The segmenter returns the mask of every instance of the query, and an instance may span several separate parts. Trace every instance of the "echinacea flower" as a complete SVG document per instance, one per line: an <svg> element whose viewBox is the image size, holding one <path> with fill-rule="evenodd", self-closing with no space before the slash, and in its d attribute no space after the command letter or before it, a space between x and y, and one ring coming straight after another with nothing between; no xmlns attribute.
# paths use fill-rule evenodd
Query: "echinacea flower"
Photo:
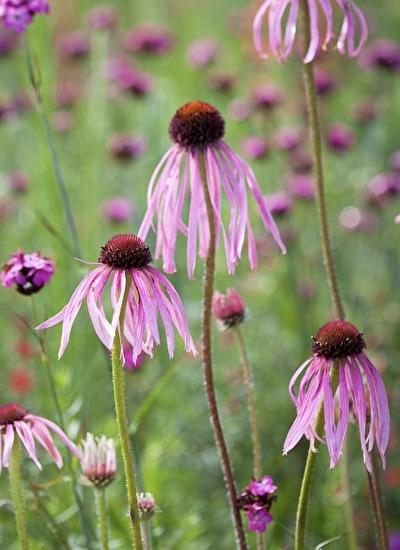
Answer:
<svg viewBox="0 0 400 550"><path fill-rule="evenodd" d="M157 510L156 502L154 497L152 493L148 492L142 492L137 494L138 506L141 521L142 520L147 520L151 518Z"/></svg>
<svg viewBox="0 0 400 550"><path fill-rule="evenodd" d="M150 265L152 258L149 248L140 238L132 234L118 234L108 240L102 248L96 267L85 276L72 295L67 305L58 313L37 327L41 331L59 323L63 323L59 357L63 354L68 344L73 323L85 298L94 329L101 342L111 350L119 323L125 293L127 289L126 311L123 326L119 328L124 341L132 347L133 361L143 352L152 355L154 345L160 343L160 334L157 322L158 313L164 325L169 355L173 356L175 346L174 327L182 337L187 351L196 354L196 350L191 337L182 302L174 287L162 273ZM112 282L110 295L113 312L111 322L107 319L104 309L104 295L108 281Z"/></svg>
<svg viewBox="0 0 400 550"><path fill-rule="evenodd" d="M104 436L98 437L94 437L91 433L87 433L85 440L83 442L83 455L81 461L82 473L87 482L95 486L104 488L114 480L116 472L116 452L113 438L108 438Z"/></svg>
<svg viewBox="0 0 400 550"><path fill-rule="evenodd" d="M187 238L187 269L190 279L194 274L197 250L203 259L207 256L210 240L206 206L203 185L207 184L216 224L217 243L222 232L225 247L228 271L232 275L241 255L247 231L248 252L251 269L257 266L257 257L255 239L248 211L246 183L254 197L265 227L269 230L284 254L286 249L282 241L277 227L268 209L266 202L252 170L223 140L224 130L224 120L216 108L209 104L201 101L192 101L181 107L172 118L169 128L170 137L176 143L166 153L155 170L151 179L148 192L148 207L138 234L142 239L146 238L154 219L157 217L156 258L162 256L164 271L173 273L176 269L174 257L178 232L183 233ZM227 230L222 209L222 192L226 194L229 205L229 226ZM184 221L185 199L190 196L188 219Z"/></svg>
<svg viewBox="0 0 400 550"><path fill-rule="evenodd" d="M62 468L63 462L62 458L54 442L50 430L54 432L71 452L80 459L82 455L80 450L54 422L45 418L31 414L26 408L14 403L0 405L0 472L2 467L9 468L11 452L14 442L15 437L18 437L25 448L29 456L34 462L39 469L43 469L38 459L35 444L35 440L41 445L54 460L58 468Z"/></svg>
<svg viewBox="0 0 400 550"><path fill-rule="evenodd" d="M11 259L4 264L0 272L0 282L5 287L10 287L14 286L19 293L26 295L30 295L38 292L42 289L44 285L48 283L54 274L54 262L50 259L36 252L30 253L25 253L21 250L11 254Z"/></svg>
<svg viewBox="0 0 400 550"><path fill-rule="evenodd" d="M253 25L253 36L255 48L261 57L267 58L269 53L273 54L279 62L284 62L292 52L296 36L299 16L300 0L264 0L256 14ZM342 25L336 43L336 47L341 54L346 54L350 57L354 57L359 54L366 41L368 33L367 23L364 14L353 0L335 0L343 17ZM334 31L334 16L332 4L332 0L307 0L310 23L310 42L306 45L307 50L303 60L307 64L315 58L319 49L327 49L337 35ZM267 19L268 31L268 52L265 48L263 42L264 20ZM324 20L325 36L321 37L320 22L321 14Z"/></svg>
<svg viewBox="0 0 400 550"><path fill-rule="evenodd" d="M238 504L240 508L245 511L249 522L248 527L251 531L264 532L273 519L270 510L273 503L276 499L275 493L277 488L271 476L267 475L258 480L254 479L252 481L238 497Z"/></svg>
<svg viewBox="0 0 400 550"><path fill-rule="evenodd" d="M49 13L50 7L47 0L2 0L0 3L0 19L3 20L4 25L18 32L23 32L27 26L31 23L35 15L41 13Z"/></svg>
<svg viewBox="0 0 400 550"><path fill-rule="evenodd" d="M231 328L244 321L246 309L245 304L241 296L234 288L229 288L225 294L217 291L214 293L212 303L212 310L215 317L221 323L224 328Z"/></svg>
<svg viewBox="0 0 400 550"><path fill-rule="evenodd" d="M316 438L321 438L315 431L315 423L321 407L324 411L324 430L326 443L330 457L330 465L332 469L339 460L346 434L351 410L358 424L360 439L364 462L368 471L372 471L370 453L375 444L380 454L383 466L385 466L385 454L389 440L390 420L387 396L381 376L364 351L366 347L362 333L351 322L336 320L321 326L313 340L313 355L304 362L295 373L290 381L289 392L297 410L297 416L287 435L284 445L284 454L288 453L304 435L310 440L313 448ZM301 381L297 395L294 392L294 386L299 376L306 369L306 373ZM336 418L335 397L338 402L338 413Z"/></svg>

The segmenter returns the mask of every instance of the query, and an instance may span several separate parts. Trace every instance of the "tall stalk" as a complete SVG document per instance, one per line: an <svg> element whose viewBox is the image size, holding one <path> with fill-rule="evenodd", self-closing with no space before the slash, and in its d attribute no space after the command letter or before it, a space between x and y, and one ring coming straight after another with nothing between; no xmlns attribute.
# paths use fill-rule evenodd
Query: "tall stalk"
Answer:
<svg viewBox="0 0 400 550"><path fill-rule="evenodd" d="M29 550L29 540L26 525L24 500L22 496L21 486L20 465L20 442L18 437L15 437L11 453L11 457L9 467L9 476L10 486L13 503L16 522L17 534L22 550Z"/></svg>
<svg viewBox="0 0 400 550"><path fill-rule="evenodd" d="M78 234L76 227L68 194L66 185L63 177L50 125L44 105L40 87L40 80L36 73L31 50L28 38L28 34L25 30L24 37L24 47L29 77L35 96L39 115L45 135L51 158L53 168L58 190L60 194L63 207L68 227L73 245L74 253L77 257L81 257L81 252Z"/></svg>
<svg viewBox="0 0 400 550"><path fill-rule="evenodd" d="M107 515L106 502L106 489L103 487L96 487L94 489L96 505L96 509L98 524L99 538L101 550L109 550L108 533Z"/></svg>
<svg viewBox="0 0 400 550"><path fill-rule="evenodd" d="M132 548L135 550L143 550L137 495L135 467L129 440L129 429L127 412L122 355L122 347L121 338L123 330L127 301L130 288L132 282L130 274L126 271L126 286L120 316L118 327L114 340L112 348L112 374L114 395L115 409L120 439L124 468L129 510L130 521L132 540Z"/></svg>
<svg viewBox="0 0 400 550"><path fill-rule="evenodd" d="M200 153L200 160L201 178L208 218L210 238L209 247L205 264L204 275L204 289L202 331L202 343L204 386L207 399L211 423L229 500L235 531L237 547L241 550L247 549L247 545L240 512L237 500L237 493L233 470L219 414L215 390L213 370L211 335L212 311L212 301L214 289L215 263L216 241L215 218L208 186L204 155Z"/></svg>
<svg viewBox="0 0 400 550"><path fill-rule="evenodd" d="M313 63L303 64L303 73L309 125L316 180L316 200L324 263L328 285L330 289L332 302L337 319L345 319L345 312L336 273L330 237L327 211L325 199L321 128L319 115ZM379 482L370 483L370 489L378 533L379 541L387 541L386 522L381 519L385 517ZM300 16L304 40L307 45L310 41L310 18L307 0L300 0ZM347 503L345 511L347 515L352 514L347 467L342 469L342 482L344 490L348 492L345 496ZM350 540L351 545L358 545L355 541L354 517L347 517L347 524L352 526ZM373 462L371 479L379 480L379 473L375 460ZM304 522L303 529L306 521L306 505L303 512L300 516L300 523ZM296 546L296 550L304 549L304 538L302 545ZM387 550L387 545L381 545L379 550ZM304 476L310 474L306 467ZM309 456L312 451L310 447ZM348 452L345 447L344 452Z"/></svg>

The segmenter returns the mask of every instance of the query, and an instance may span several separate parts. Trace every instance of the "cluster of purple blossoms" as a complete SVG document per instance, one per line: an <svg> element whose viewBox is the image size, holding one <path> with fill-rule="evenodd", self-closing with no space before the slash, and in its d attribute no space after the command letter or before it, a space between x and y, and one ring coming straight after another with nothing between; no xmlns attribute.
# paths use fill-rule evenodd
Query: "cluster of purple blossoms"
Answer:
<svg viewBox="0 0 400 550"><path fill-rule="evenodd" d="M31 23L34 16L40 13L49 13L50 8L48 0L0 0L0 18L3 22L5 26L10 28L18 32L23 32L27 26Z"/></svg>
<svg viewBox="0 0 400 550"><path fill-rule="evenodd" d="M25 448L29 456L40 470L42 467L37 456L35 445L35 440L43 447L54 460L58 468L62 468L63 460L57 448L54 443L50 430L54 432L71 452L80 459L82 458L82 453L58 426L53 422L45 418L31 414L26 408L14 403L9 403L0 406L0 472L3 467L8 468L10 461L11 453L15 438L17 436Z"/></svg>
<svg viewBox="0 0 400 550"><path fill-rule="evenodd" d="M125 49L131 52L158 55L168 52L171 48L174 41L172 36L168 29L163 26L152 23L145 23L137 26L127 33L126 34L124 40L124 45Z"/></svg>
<svg viewBox="0 0 400 550"><path fill-rule="evenodd" d="M268 209L266 202L252 170L223 140L224 130L224 120L216 108L209 104L201 101L192 101L179 108L171 121L169 129L170 136L175 144L167 151L156 168L150 181L148 192L148 207L138 234L140 238L145 239L153 223L153 219L157 217L156 258L163 257L163 269L169 273L177 270L174 257L178 232L183 233L187 238L187 270L190 278L194 277L197 249L202 259L207 256L210 239L204 185L207 185L211 203L215 217L217 243L222 235L225 247L228 272L233 274L240 258L247 232L248 253L251 269L255 268L257 264L256 242L248 213L246 184L254 197L266 229L271 232L282 252L287 252L277 227ZM229 204L230 215L228 229L226 229L222 209L222 190L226 194ZM188 220L184 221L185 199L190 194L190 202Z"/></svg>
<svg viewBox="0 0 400 550"><path fill-rule="evenodd" d="M68 303L61 311L37 327L41 331L59 323L63 325L59 354L60 358L67 347L73 323L85 298L95 332L102 343L111 350L118 329L126 345L131 347L134 362L142 352L152 356L154 344L160 344L160 334L157 321L158 313L164 324L169 355L173 356L175 345L174 326L183 339L186 351L196 354L196 350L191 337L182 302L176 290L162 273L150 265L152 258L149 248L140 238L132 234L120 234L113 237L102 247L98 262L93 270L87 274L75 290ZM111 321L107 319L104 307L104 295L108 281L112 282L110 294L113 313ZM126 308L123 326L119 326L124 299Z"/></svg>
<svg viewBox="0 0 400 550"><path fill-rule="evenodd" d="M387 396L381 376L364 352L366 346L361 332L350 322L339 320L329 322L321 327L313 339L313 355L300 366L290 381L289 392L297 410L297 416L287 435L284 445L284 454L288 453L304 435L310 440L313 449L315 449L315 439L322 439L315 431L316 420L322 406L324 413L325 440L330 457L330 467L335 467L340 457L346 434L351 410L357 420L363 457L366 468L371 471L371 451L375 444L385 467L385 454L389 440L390 420ZM299 376L307 368L306 372L300 383L297 396L294 392L294 386ZM335 396L338 400L338 415L336 420Z"/></svg>
<svg viewBox="0 0 400 550"><path fill-rule="evenodd" d="M245 511L248 519L248 526L251 531L264 532L273 519L270 510L273 503L276 499L275 493L277 489L272 477L268 475L259 480L253 480L238 497L238 504L240 508Z"/></svg>
<svg viewBox="0 0 400 550"><path fill-rule="evenodd" d="M0 272L0 282L5 287L10 287L14 286L20 294L29 295L35 293L41 290L45 284L49 282L54 273L54 262L50 259L36 252L30 253L25 253L21 250L11 254L11 259L4 264Z"/></svg>
<svg viewBox="0 0 400 550"><path fill-rule="evenodd" d="M268 19L268 49L280 62L284 62L291 53L294 46L299 16L300 0L264 0L255 17L253 25L254 44L260 56L264 58L268 57L268 53L264 47L263 37L264 18ZM336 36L334 29L334 15L332 5L332 0L307 0L310 22L310 41L307 45L307 51L303 59L304 63L312 62L320 49L327 49ZM367 24L364 14L353 0L337 0L337 4L343 16L343 22L336 42L336 46L339 52L353 57L358 55L366 41L368 33ZM321 37L319 26L320 13L323 14L325 22L325 36Z"/></svg>

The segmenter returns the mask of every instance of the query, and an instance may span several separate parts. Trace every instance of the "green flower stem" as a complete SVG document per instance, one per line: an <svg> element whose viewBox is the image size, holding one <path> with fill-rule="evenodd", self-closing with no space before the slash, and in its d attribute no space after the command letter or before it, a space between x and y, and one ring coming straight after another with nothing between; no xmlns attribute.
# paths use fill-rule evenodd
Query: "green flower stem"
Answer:
<svg viewBox="0 0 400 550"><path fill-rule="evenodd" d="M107 511L106 508L106 491L104 487L98 487L94 489L96 505L96 509L98 524L99 538L101 550L109 550L108 535Z"/></svg>
<svg viewBox="0 0 400 550"><path fill-rule="evenodd" d="M212 302L214 287L216 242L215 218L208 187L204 155L200 154L200 160L201 178L208 218L210 237L210 242L205 265L204 276L204 290L202 332L202 343L204 386L207 399L211 423L223 473L227 494L230 504L233 522L235 530L237 547L241 550L247 549L247 545L240 512L237 500L237 493L233 470L219 414L215 390L213 370L211 336L212 308Z"/></svg>
<svg viewBox="0 0 400 550"><path fill-rule="evenodd" d="M150 529L151 529L150 525L151 519L149 518L141 521L141 526L143 538L143 546L144 550L151 550L151 534Z"/></svg>
<svg viewBox="0 0 400 550"><path fill-rule="evenodd" d="M369 485L370 491L370 495L373 507L375 521L376 535L378 547L378 550L389 550L389 539L387 530L387 526L382 495L380 477L377 454L374 448L371 454L372 471L368 474Z"/></svg>
<svg viewBox="0 0 400 550"><path fill-rule="evenodd" d="M112 352L112 374L114 394L115 409L121 445L121 449L123 460L128 501L132 540L132 548L136 550L143 550L140 526L134 463L130 447L128 420L127 413L122 355L122 346L121 339L129 290L132 282L130 274L126 271L126 285L120 317L118 329L113 343Z"/></svg>
<svg viewBox="0 0 400 550"><path fill-rule="evenodd" d="M24 37L24 46L29 76L30 80L35 96L39 115L44 131L50 154L52 164L66 219L72 242L75 256L81 257L81 252L78 234L76 227L68 194L66 185L63 177L58 158L49 121L45 110L40 88L40 79L36 73L31 50L28 38L28 34L25 30Z"/></svg>
<svg viewBox="0 0 400 550"><path fill-rule="evenodd" d="M238 345L241 357L242 365L243 382L246 388L247 396L247 403L251 434L252 443L253 465L253 475L255 479L260 479L262 474L261 459L261 449L258 426L256 402L254 380L243 334L240 324L238 324L233 329ZM262 550L265 546L263 533L256 533L257 546L257 550Z"/></svg>
<svg viewBox="0 0 400 550"><path fill-rule="evenodd" d="M18 437L15 437L11 454L11 458L9 466L9 475L11 494L13 500L17 532L22 550L29 550L29 540L26 526L24 501L22 495L20 473L20 443Z"/></svg>

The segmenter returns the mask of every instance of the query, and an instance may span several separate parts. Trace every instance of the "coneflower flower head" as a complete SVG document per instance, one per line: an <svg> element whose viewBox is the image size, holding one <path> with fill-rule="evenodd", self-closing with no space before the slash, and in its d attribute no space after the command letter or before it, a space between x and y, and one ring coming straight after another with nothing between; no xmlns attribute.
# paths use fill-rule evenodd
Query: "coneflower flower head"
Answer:
<svg viewBox="0 0 400 550"><path fill-rule="evenodd" d="M18 32L23 32L28 25L32 22L34 16L39 13L49 13L50 7L47 0L0 0L0 18L3 22L5 26L10 28Z"/></svg>
<svg viewBox="0 0 400 550"><path fill-rule="evenodd" d="M29 456L34 462L39 469L43 469L38 459L35 444L35 440L43 447L54 460L58 468L62 468L63 462L62 458L54 442L52 436L49 430L53 431L70 451L79 458L82 458L82 453L58 426L53 422L45 418L31 414L27 409L15 403L8 403L0 406L0 470L9 466L11 453L15 438L17 436L25 448Z"/></svg>
<svg viewBox="0 0 400 550"><path fill-rule="evenodd" d="M38 292L42 289L44 285L48 283L54 274L54 262L50 259L36 252L30 253L25 253L19 250L11 255L10 260L4 264L0 272L0 282L5 287L15 287L18 292L25 295L30 295Z"/></svg>
<svg viewBox="0 0 400 550"><path fill-rule="evenodd" d="M306 46L307 50L303 60L305 64L313 61L320 49L326 50L336 39L336 47L341 54L354 57L359 54L367 39L368 31L365 15L353 0L335 0L343 17L342 25L337 38L334 29L334 15L332 5L332 0L307 0L310 20L310 42ZM276 57L279 62L284 62L292 52L296 36L299 16L300 0L264 0L256 14L253 25L253 39L257 51L261 57L267 58L270 53ZM263 43L264 19L268 18L268 52ZM321 36L320 27L321 14L324 20L325 36Z"/></svg>
<svg viewBox="0 0 400 550"><path fill-rule="evenodd" d="M141 521L142 520L149 520L154 514L157 510L156 502L154 496L149 492L142 492L137 494L138 506Z"/></svg>
<svg viewBox="0 0 400 550"><path fill-rule="evenodd" d="M270 510L273 503L276 499L275 493L277 489L272 477L268 475L260 479L253 479L251 483L241 493L238 498L238 502L239 508L246 512L249 529L258 532L264 532L273 519Z"/></svg>
<svg viewBox="0 0 400 550"><path fill-rule="evenodd" d="M123 327L119 327L124 344L131 346L133 361L143 352L152 355L154 345L160 343L160 335L157 319L159 313L164 325L169 355L173 356L175 345L174 326L183 339L186 351L196 354L196 350L191 337L182 302L174 287L162 273L150 265L152 258L150 250L143 240L132 234L118 234L109 239L102 248L96 268L86 275L71 297L69 302L60 312L37 327L40 331L62 322L63 326L59 354L59 358L63 354L68 343L73 323L85 298L95 332L104 345L111 350L118 327L126 289L127 295L125 316ZM107 319L104 308L104 297L106 286L111 281L111 290L110 294L113 313L111 321Z"/></svg>
<svg viewBox="0 0 400 550"><path fill-rule="evenodd" d="M345 438L351 409L358 424L361 445L365 466L371 471L370 452L375 444L385 467L385 454L389 440L390 422L387 396L381 376L364 352L366 346L363 335L354 325L347 321L337 320L323 325L313 339L313 355L304 362L295 373L290 382L289 392L297 410L297 416L287 435L284 445L284 454L290 451L304 435L311 441L313 447L318 436L315 432L315 423L321 406L323 406L324 414L325 440L330 457L330 466L334 467L339 460ZM299 376L307 368L296 396L294 386ZM338 402L338 413L336 418L335 396Z"/></svg>
<svg viewBox="0 0 400 550"><path fill-rule="evenodd" d="M113 439L103 436L96 438L89 432L83 442L83 455L81 461L82 473L86 480L91 484L97 487L106 487L114 480L116 472L116 454L115 445Z"/></svg>
<svg viewBox="0 0 400 550"><path fill-rule="evenodd" d="M221 323L224 328L231 328L243 322L245 318L246 309L245 304L241 296L234 288L229 288L225 294L217 291L214 294L212 304L213 313L216 319Z"/></svg>
<svg viewBox="0 0 400 550"><path fill-rule="evenodd" d="M265 226L269 230L284 253L286 249L281 239L276 225L270 213L252 170L223 140L225 125L223 117L215 107L202 101L192 101L178 109L169 126L169 133L174 144L166 153L155 170L151 179L148 192L148 208L138 233L141 238L146 238L154 219L157 218L156 258L162 256L164 270L171 273L177 269L174 258L178 231L187 237L187 269L189 277L193 277L198 249L201 257L205 258L208 252L210 239L206 205L202 179L206 180L216 223L217 243L222 233L226 253L228 272L232 274L241 256L243 246L247 232L248 253L251 267L255 268L257 264L256 244L248 213L246 183L255 199ZM222 191L225 191L229 204L230 215L228 229L222 213ZM183 219L186 195L191 195L187 221Z"/></svg>

